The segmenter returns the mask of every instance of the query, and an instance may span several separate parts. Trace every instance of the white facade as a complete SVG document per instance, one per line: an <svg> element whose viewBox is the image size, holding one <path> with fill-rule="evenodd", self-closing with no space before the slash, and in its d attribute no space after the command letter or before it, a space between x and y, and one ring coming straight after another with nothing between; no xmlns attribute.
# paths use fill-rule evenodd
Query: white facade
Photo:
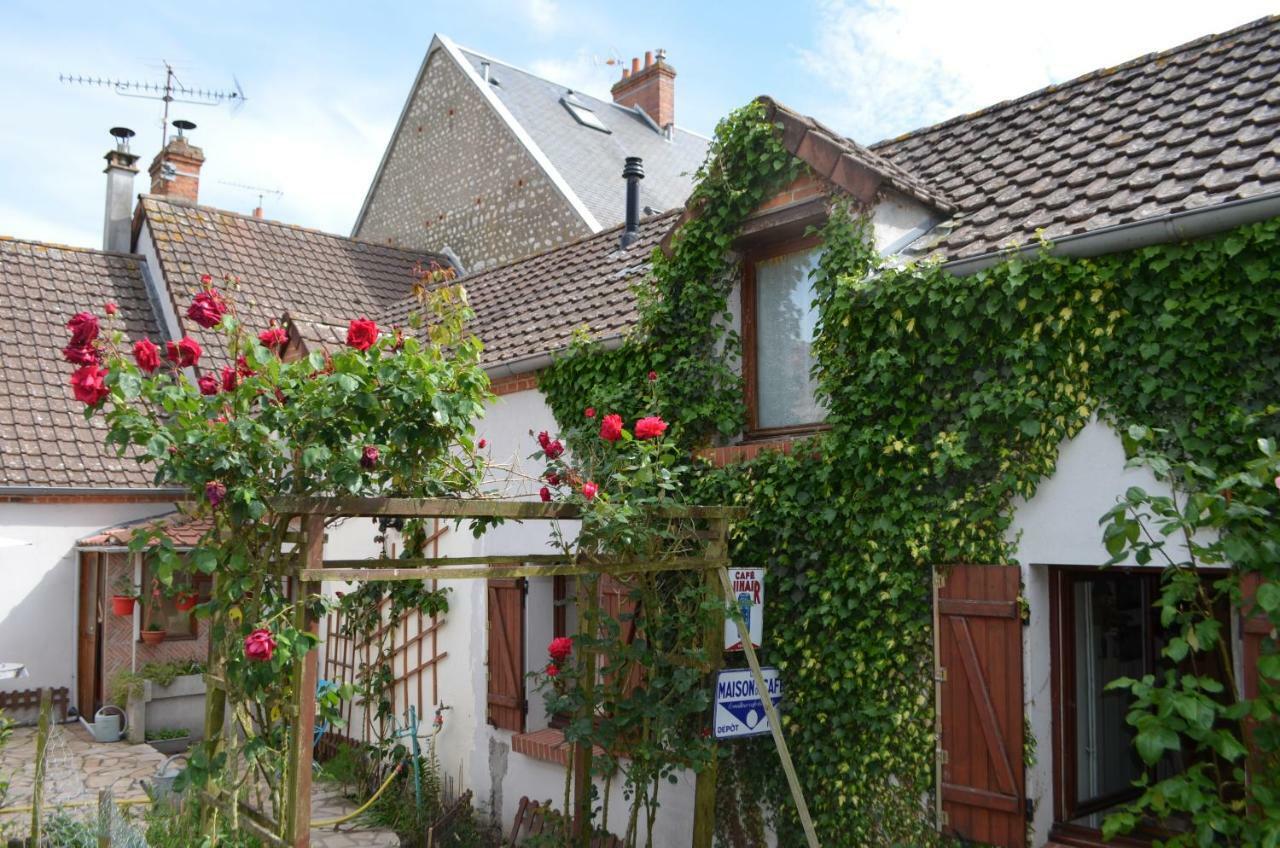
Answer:
<svg viewBox="0 0 1280 848"><path fill-rule="evenodd" d="M74 503L54 504L0 503L0 535L31 544L0 549L0 662L22 662L26 667L30 677L0 680L0 691L46 687L69 687L73 705L76 699L77 669L76 628L78 605L78 574L76 541L106 528L173 511L173 503Z"/></svg>

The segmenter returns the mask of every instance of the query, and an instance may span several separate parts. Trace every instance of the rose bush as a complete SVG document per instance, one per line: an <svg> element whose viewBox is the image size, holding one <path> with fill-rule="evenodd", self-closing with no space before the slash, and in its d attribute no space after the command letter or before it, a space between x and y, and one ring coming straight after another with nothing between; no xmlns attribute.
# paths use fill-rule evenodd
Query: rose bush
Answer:
<svg viewBox="0 0 1280 848"><path fill-rule="evenodd" d="M433 315L425 340L417 336L421 322L384 334L366 317L351 321L347 348L313 351L287 363L279 357L288 337L280 327L243 328L235 310L235 279L222 292L207 274L186 315L217 336L213 357L233 364L206 367L201 344L188 337L164 342L165 362L155 341L125 338L118 314L104 323L88 312L74 316L67 326L76 358L100 360L80 366L70 378L72 393L86 405L85 417L102 416L108 425L106 442L152 469L157 485L185 488L192 494L183 511L212 518L212 529L190 553L179 553L159 528L137 534L131 545L153 551L156 578L168 588L176 576L195 572L215 576L210 600L199 607L220 661L209 671L224 681L228 716L236 716L241 732L207 740L192 750L182 783L214 783L234 798L255 773L277 792L293 732L291 671L316 642L315 635L297 626L299 604L318 614L327 603L320 597L293 597L287 577L298 568L302 546L286 543L293 517L274 512L272 501L279 496L367 496L442 497L477 494L485 465L476 453L472 422L481 416L489 393L478 341L462 332L469 315L461 289L445 288L423 294ZM444 608L443 593L416 586L398 587L397 608ZM359 609L376 609L388 584L368 583L341 599ZM416 522L405 522L403 556L419 555L426 534ZM328 721L338 724L336 697L322 705ZM278 814L282 800L277 793L271 799ZM212 690L210 704L223 696Z"/></svg>

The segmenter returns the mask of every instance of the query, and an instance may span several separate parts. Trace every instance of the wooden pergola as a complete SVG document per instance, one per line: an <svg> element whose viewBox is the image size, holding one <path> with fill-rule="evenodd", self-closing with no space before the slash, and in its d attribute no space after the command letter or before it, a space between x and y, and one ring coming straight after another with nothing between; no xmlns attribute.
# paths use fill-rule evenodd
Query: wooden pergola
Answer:
<svg viewBox="0 0 1280 848"><path fill-rule="evenodd" d="M322 581L459 580L595 575L621 576L660 571L701 571L711 591L720 593L732 609L758 692L769 692L745 624L734 603L729 577L728 530L732 520L745 514L743 508L720 506L669 506L649 511L650 518L697 521L702 550L696 554L647 559L606 557L586 559L555 554L344 560L324 560L324 528L330 519L352 517L451 519L497 518L516 521L581 519L577 505L476 499L338 498L279 497L270 504L278 516L297 516L301 525L289 572L294 588L296 628L316 634L318 622L303 599L320 594ZM292 669L296 723L288 754L280 822L240 800L236 804L240 820L268 843L291 848L310 848L310 805L318 652L314 648ZM573 750L575 781L572 813L575 845L589 846L592 746L579 744ZM711 848L714 834L717 770L714 763L697 775L692 848ZM771 697L760 698L810 846L818 845ZM226 688L214 670L221 668L211 646L205 732L207 739L220 740L226 716ZM713 625L702 635L712 676L719 668L723 657L721 628ZM230 798L206 791L204 800L230 813ZM586 704L595 703L593 675L582 676ZM599 594L579 589L580 602L598 609Z"/></svg>

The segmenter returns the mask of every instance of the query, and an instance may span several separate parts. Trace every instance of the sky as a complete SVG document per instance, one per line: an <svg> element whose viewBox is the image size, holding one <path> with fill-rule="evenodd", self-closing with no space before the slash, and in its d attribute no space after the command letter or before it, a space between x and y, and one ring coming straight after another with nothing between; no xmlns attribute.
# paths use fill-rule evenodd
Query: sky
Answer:
<svg viewBox="0 0 1280 848"><path fill-rule="evenodd" d="M620 70L609 62L663 47L676 71L676 122L710 136L718 119L762 93L867 144L1279 11L1274 0L1037 3L1024 0L857 0L601 3L555 0L305 2L61 2L57 0L0 0L0 235L88 247L101 247L105 180L102 157L113 144L107 129L121 124L137 131L132 151L141 155L138 191L150 186L145 169L161 145L160 102L119 96L108 88L61 83L59 74L161 82L167 60L189 86L230 91L240 84L247 98L239 109L175 104L169 116L197 123L191 140L205 151L200 202L246 213L259 203L253 186L281 192L262 199L268 217L332 232L349 233L433 34L604 98Z"/></svg>

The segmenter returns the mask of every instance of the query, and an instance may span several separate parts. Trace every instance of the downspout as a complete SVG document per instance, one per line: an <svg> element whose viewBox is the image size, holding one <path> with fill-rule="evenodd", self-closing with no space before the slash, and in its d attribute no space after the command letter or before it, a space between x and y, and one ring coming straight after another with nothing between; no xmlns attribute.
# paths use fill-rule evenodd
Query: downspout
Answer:
<svg viewBox="0 0 1280 848"><path fill-rule="evenodd" d="M1051 239L1050 254L1060 256L1083 258L1121 252L1151 245L1199 238L1271 218L1280 216L1280 190L1207 207L1164 214L1156 217ZM996 251L944 263L943 267L953 275L962 276L978 272L1015 256L1029 256L1039 252L1041 246L1032 243L1012 250Z"/></svg>

